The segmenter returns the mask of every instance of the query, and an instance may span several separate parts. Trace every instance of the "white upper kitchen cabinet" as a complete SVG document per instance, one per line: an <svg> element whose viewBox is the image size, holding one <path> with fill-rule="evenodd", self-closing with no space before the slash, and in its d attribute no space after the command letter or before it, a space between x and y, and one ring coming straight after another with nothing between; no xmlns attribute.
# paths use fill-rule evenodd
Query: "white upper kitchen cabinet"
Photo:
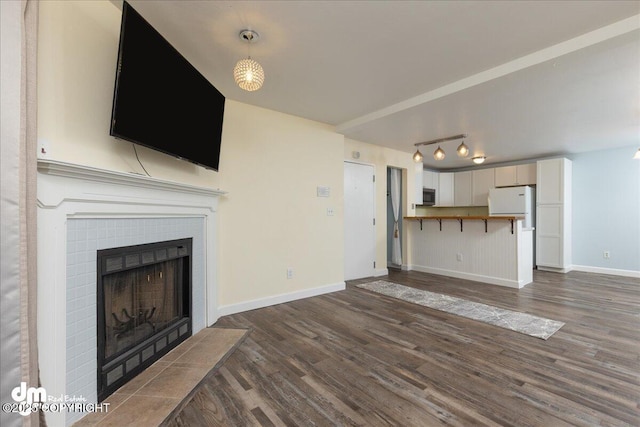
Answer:
<svg viewBox="0 0 640 427"><path fill-rule="evenodd" d="M436 196L435 205L438 205L439 201L439 173L434 171L424 170L423 173L423 187L437 190L436 191Z"/></svg>
<svg viewBox="0 0 640 427"><path fill-rule="evenodd" d="M561 204L567 202L566 192L570 188L571 170L571 164L570 160L563 158L554 159L539 161L537 163L538 181L537 186L536 199L538 204Z"/></svg>
<svg viewBox="0 0 640 427"><path fill-rule="evenodd" d="M415 205L423 205L423 163L419 162L415 164L414 174L414 178L415 188L414 193Z"/></svg>
<svg viewBox="0 0 640 427"><path fill-rule="evenodd" d="M495 188L494 169L492 168L486 169L474 170L472 173L472 206L488 206L488 196L490 188Z"/></svg>
<svg viewBox="0 0 640 427"><path fill-rule="evenodd" d="M495 168L495 187L519 186L530 185L536 185L536 163L528 163L530 164L525 164Z"/></svg>
<svg viewBox="0 0 640 427"><path fill-rule="evenodd" d="M439 173L434 171L427 170L423 170L423 187L433 189L438 189L439 181L438 177Z"/></svg>
<svg viewBox="0 0 640 427"><path fill-rule="evenodd" d="M464 172L454 172L454 206L472 206L472 171L466 171Z"/></svg>
<svg viewBox="0 0 640 427"><path fill-rule="evenodd" d="M450 207L454 206L454 173L444 173L439 173L439 184L437 193L438 199L437 206L446 207Z"/></svg>

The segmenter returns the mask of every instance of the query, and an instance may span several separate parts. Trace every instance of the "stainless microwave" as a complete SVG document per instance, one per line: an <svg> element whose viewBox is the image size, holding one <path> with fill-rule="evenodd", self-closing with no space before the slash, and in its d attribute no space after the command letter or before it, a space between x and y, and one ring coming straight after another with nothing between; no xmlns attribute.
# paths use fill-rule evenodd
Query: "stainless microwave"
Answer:
<svg viewBox="0 0 640 427"><path fill-rule="evenodd" d="M422 205L425 206L434 206L436 202L436 191L435 189L427 188L423 188L423 201Z"/></svg>

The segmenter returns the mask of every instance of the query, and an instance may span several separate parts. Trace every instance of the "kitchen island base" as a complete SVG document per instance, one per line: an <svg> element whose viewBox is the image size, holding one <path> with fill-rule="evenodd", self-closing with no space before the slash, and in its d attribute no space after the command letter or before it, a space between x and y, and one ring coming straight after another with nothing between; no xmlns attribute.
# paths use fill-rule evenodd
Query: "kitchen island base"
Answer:
<svg viewBox="0 0 640 427"><path fill-rule="evenodd" d="M523 220L518 217L406 217L408 224L409 250L409 264L408 269L423 272L516 288L521 288L533 281L533 229L523 228Z"/></svg>

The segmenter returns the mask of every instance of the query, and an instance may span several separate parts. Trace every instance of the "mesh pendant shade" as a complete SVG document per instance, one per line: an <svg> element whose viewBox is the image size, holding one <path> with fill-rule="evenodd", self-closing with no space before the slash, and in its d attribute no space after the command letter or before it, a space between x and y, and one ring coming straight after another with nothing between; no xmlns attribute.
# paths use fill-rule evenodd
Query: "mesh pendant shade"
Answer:
<svg viewBox="0 0 640 427"><path fill-rule="evenodd" d="M458 156L461 157L466 157L469 153L469 149L463 141L459 146L457 149Z"/></svg>
<svg viewBox="0 0 640 427"><path fill-rule="evenodd" d="M421 154L419 150L417 150L415 154L413 156L413 161L417 163L422 161L423 159L423 155Z"/></svg>
<svg viewBox="0 0 640 427"><path fill-rule="evenodd" d="M264 82L264 72L262 66L257 62L249 57L250 58L239 60L234 69L234 78L239 87L247 91L254 91L260 89Z"/></svg>

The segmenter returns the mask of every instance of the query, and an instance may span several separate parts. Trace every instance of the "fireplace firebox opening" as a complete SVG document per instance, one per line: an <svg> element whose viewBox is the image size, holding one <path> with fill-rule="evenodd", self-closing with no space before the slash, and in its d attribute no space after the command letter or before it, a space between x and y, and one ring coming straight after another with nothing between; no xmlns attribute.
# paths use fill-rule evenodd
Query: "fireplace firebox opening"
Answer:
<svg viewBox="0 0 640 427"><path fill-rule="evenodd" d="M98 397L99 403L192 334L191 260L192 242L191 238L101 250L97 251L97 267Z"/></svg>

